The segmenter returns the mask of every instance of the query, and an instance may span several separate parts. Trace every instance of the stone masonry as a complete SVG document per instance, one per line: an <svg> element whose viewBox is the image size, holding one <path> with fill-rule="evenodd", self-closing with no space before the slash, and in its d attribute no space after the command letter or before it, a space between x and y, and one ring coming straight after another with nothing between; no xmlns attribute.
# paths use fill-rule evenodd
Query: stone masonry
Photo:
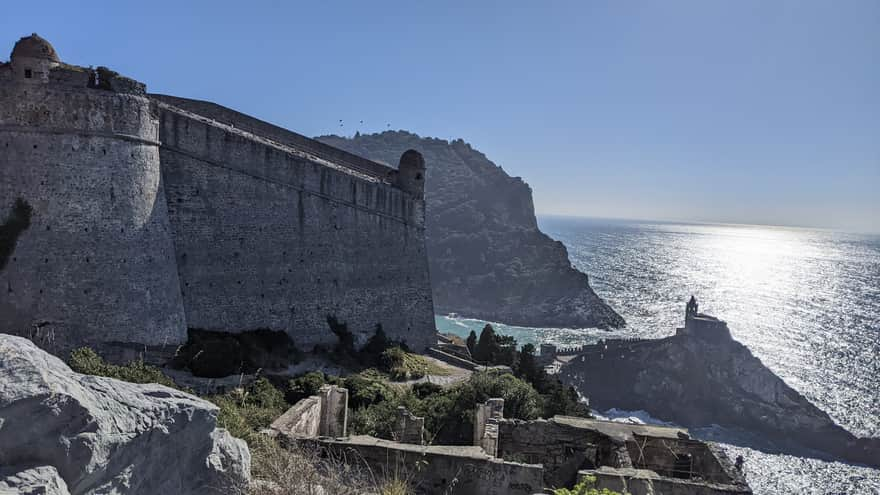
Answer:
<svg viewBox="0 0 880 495"><path fill-rule="evenodd" d="M186 339L189 328L235 333L256 330L284 331L301 350L336 341L326 322L330 316L347 325L360 345L381 326L390 339L404 341L416 351L429 346L435 333L424 234L424 161L416 151L404 153L398 170L376 163L212 103L147 94L144 85L103 68L91 69L64 64L49 43L35 35L19 40L8 63L0 63L0 222L9 217L14 205L25 204L31 209L30 224L0 248L5 258L0 265L0 332L26 335L60 356L76 346L89 345L116 361L137 352L169 357Z"/></svg>

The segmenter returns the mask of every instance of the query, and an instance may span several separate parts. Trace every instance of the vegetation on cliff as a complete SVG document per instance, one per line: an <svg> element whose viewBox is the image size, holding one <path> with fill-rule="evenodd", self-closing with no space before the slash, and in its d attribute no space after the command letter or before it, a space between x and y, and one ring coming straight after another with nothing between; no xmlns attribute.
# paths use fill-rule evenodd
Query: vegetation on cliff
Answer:
<svg viewBox="0 0 880 495"><path fill-rule="evenodd" d="M426 238L434 303L437 312L455 312L463 315L512 324L547 327L618 327L624 325L623 319L595 294L589 285L587 276L572 267L565 246L542 233L537 226L530 188L521 178L509 176L505 171L462 140L449 141L422 137L412 133L390 131L377 134L358 135L353 138L322 136L317 139L328 144L396 167L398 159L405 150L416 149L424 155L427 167L426 190Z"/></svg>
<svg viewBox="0 0 880 495"><path fill-rule="evenodd" d="M571 386L565 385L557 378L546 373L543 368L537 361L535 345L527 344L517 351L518 343L513 337L497 334L492 326L487 324L483 329L479 337L472 331L466 341L469 349L475 361L485 365L502 365L511 367L516 377L530 384L540 395L542 412L541 416L547 418L558 415L589 417L589 409L579 398L577 391Z"/></svg>

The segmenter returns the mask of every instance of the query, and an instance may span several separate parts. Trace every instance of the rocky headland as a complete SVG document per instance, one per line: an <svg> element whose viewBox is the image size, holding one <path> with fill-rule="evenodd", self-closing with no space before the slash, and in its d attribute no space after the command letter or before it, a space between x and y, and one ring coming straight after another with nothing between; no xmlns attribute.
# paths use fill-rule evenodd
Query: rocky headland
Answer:
<svg viewBox="0 0 880 495"><path fill-rule="evenodd" d="M561 368L560 378L590 398L592 408L600 410L615 408L629 410L643 410L658 418L692 428L715 425L747 431L768 439L779 451L845 461L880 467L880 439L857 437L834 422L829 415L815 406L771 371L743 345L732 338L724 322L707 315L695 314L687 316L686 325L670 337L654 340L607 340L584 348L583 353Z"/></svg>
<svg viewBox="0 0 880 495"><path fill-rule="evenodd" d="M624 326L625 320L593 292L586 275L573 268L564 245L541 232L537 225L530 187L520 177L511 177L500 167L462 140L449 141L422 137L405 131L389 131L349 138L332 135L316 138L326 144L385 163L395 163L403 150L417 149L424 155L427 167L426 192L427 234L426 238L435 310L439 313L451 313L514 325L569 328L592 327L608 328Z"/></svg>

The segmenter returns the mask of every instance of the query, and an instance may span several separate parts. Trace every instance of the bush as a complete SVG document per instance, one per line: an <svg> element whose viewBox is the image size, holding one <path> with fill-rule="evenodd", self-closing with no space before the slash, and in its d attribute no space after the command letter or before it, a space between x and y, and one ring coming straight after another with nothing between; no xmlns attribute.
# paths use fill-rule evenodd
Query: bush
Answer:
<svg viewBox="0 0 880 495"><path fill-rule="evenodd" d="M174 388L178 388L174 382L157 367L147 365L141 360L131 362L125 365L114 365L106 363L95 351L89 348L83 347L72 351L68 364L73 371L84 374L102 376L117 379L128 382L141 384L150 383L156 383Z"/></svg>
<svg viewBox="0 0 880 495"><path fill-rule="evenodd" d="M417 384L410 388L398 388L383 382L380 377L371 377L360 374L347 378L345 384L349 389L351 410L349 426L353 434L368 434L391 440L395 425L397 408L402 405L415 415L424 417L428 437L445 444L469 444L472 440L472 427L476 405L494 397L505 399L505 417L521 419L535 419L540 411L540 396L529 384L509 374L483 372L473 374L468 381L445 389L430 383Z"/></svg>
<svg viewBox="0 0 880 495"><path fill-rule="evenodd" d="M330 384L341 385L342 381L338 378L333 376L329 376L320 371L314 371L298 376L288 381L288 385L285 395L285 399L289 404L293 404L305 398L315 395L323 385Z"/></svg>
<svg viewBox="0 0 880 495"><path fill-rule="evenodd" d="M358 373L360 374L350 375L343 380L343 386L349 390L349 404L352 409L360 408L391 400L396 396L396 391L384 381L383 377L374 375L369 373Z"/></svg>
<svg viewBox="0 0 880 495"><path fill-rule="evenodd" d="M404 366L406 353L400 347L393 347L384 350L381 354L379 361L379 370L386 372L391 372Z"/></svg>
<svg viewBox="0 0 880 495"><path fill-rule="evenodd" d="M571 489L563 488L553 490L553 495L622 495L618 492L604 488L600 490L595 488L596 477L591 476L586 476Z"/></svg>
<svg viewBox="0 0 880 495"><path fill-rule="evenodd" d="M284 398L284 394L273 385L266 378L260 378L247 388L239 388L221 395L209 396L205 398L220 407L220 412L218 416L218 426L225 428L234 436L244 439L249 445L259 440L259 431L267 427L287 409L288 405Z"/></svg>
<svg viewBox="0 0 880 495"><path fill-rule="evenodd" d="M418 399L423 399L429 396L439 394L444 390L440 385L428 382L421 382L413 385L412 390Z"/></svg>

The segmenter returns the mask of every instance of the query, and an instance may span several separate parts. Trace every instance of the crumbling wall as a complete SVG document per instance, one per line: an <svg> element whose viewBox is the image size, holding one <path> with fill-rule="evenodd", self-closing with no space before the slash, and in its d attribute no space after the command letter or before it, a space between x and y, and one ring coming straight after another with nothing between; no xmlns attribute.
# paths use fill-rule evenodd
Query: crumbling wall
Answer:
<svg viewBox="0 0 880 495"><path fill-rule="evenodd" d="M508 460L544 465L547 486L571 486L576 479L578 470L603 465L617 466L620 461L616 451L623 448L623 444L616 445L606 437L592 430L572 427L549 420L523 421L519 420L503 420L498 423L498 457Z"/></svg>
<svg viewBox="0 0 880 495"><path fill-rule="evenodd" d="M665 477L685 479L698 478L714 482L729 483L733 481L706 443L689 439L674 439L656 438L639 435L634 435L632 440L626 442L627 448L634 468L649 469Z"/></svg>
<svg viewBox="0 0 880 495"><path fill-rule="evenodd" d="M301 400L289 409L271 424L271 429L296 437L307 438L314 438L320 436L322 415L321 400L319 396L312 396Z"/></svg>
<svg viewBox="0 0 880 495"><path fill-rule="evenodd" d="M618 468L602 467L598 469L581 471L578 476L590 476L596 479L594 487L634 495L653 495L657 494L670 495L751 495L752 491L744 481L734 484L719 483L708 480L688 480L663 477L650 470L630 468Z"/></svg>
<svg viewBox="0 0 880 495"><path fill-rule="evenodd" d="M344 440L322 441L322 445L332 450L336 455L357 460L366 464L372 472L380 476L395 475L409 480L417 492L426 494L453 493L457 495L529 495L542 492L544 486L542 466L507 462L488 456L477 447L447 446L418 446L368 437L352 437Z"/></svg>
<svg viewBox="0 0 880 495"><path fill-rule="evenodd" d="M504 400L499 398L488 399L484 404L478 404L475 411L474 432L474 445L479 446L488 454L492 456L498 456L498 446L499 430L498 423L503 417Z"/></svg>
<svg viewBox="0 0 880 495"><path fill-rule="evenodd" d="M290 408L270 425L270 429L290 437L307 439L319 437L328 437L332 438L345 437L347 433L347 417L348 389L330 385L323 385L317 395L303 399Z"/></svg>
<svg viewBox="0 0 880 495"><path fill-rule="evenodd" d="M409 412L405 407L399 406L397 410L397 420L395 426L394 439L399 442L420 445L424 444L424 427L425 421L424 417L418 417Z"/></svg>
<svg viewBox="0 0 880 495"><path fill-rule="evenodd" d="M261 328L286 331L297 346L307 350L314 344L332 344L336 339L326 323L329 315L346 324L360 345L381 325L390 339L406 342L412 349L421 350L431 344L435 333L433 308L424 239L424 202L388 183L251 134L159 103L161 116L160 128L162 172L167 195L188 326L218 331L237 332Z"/></svg>

